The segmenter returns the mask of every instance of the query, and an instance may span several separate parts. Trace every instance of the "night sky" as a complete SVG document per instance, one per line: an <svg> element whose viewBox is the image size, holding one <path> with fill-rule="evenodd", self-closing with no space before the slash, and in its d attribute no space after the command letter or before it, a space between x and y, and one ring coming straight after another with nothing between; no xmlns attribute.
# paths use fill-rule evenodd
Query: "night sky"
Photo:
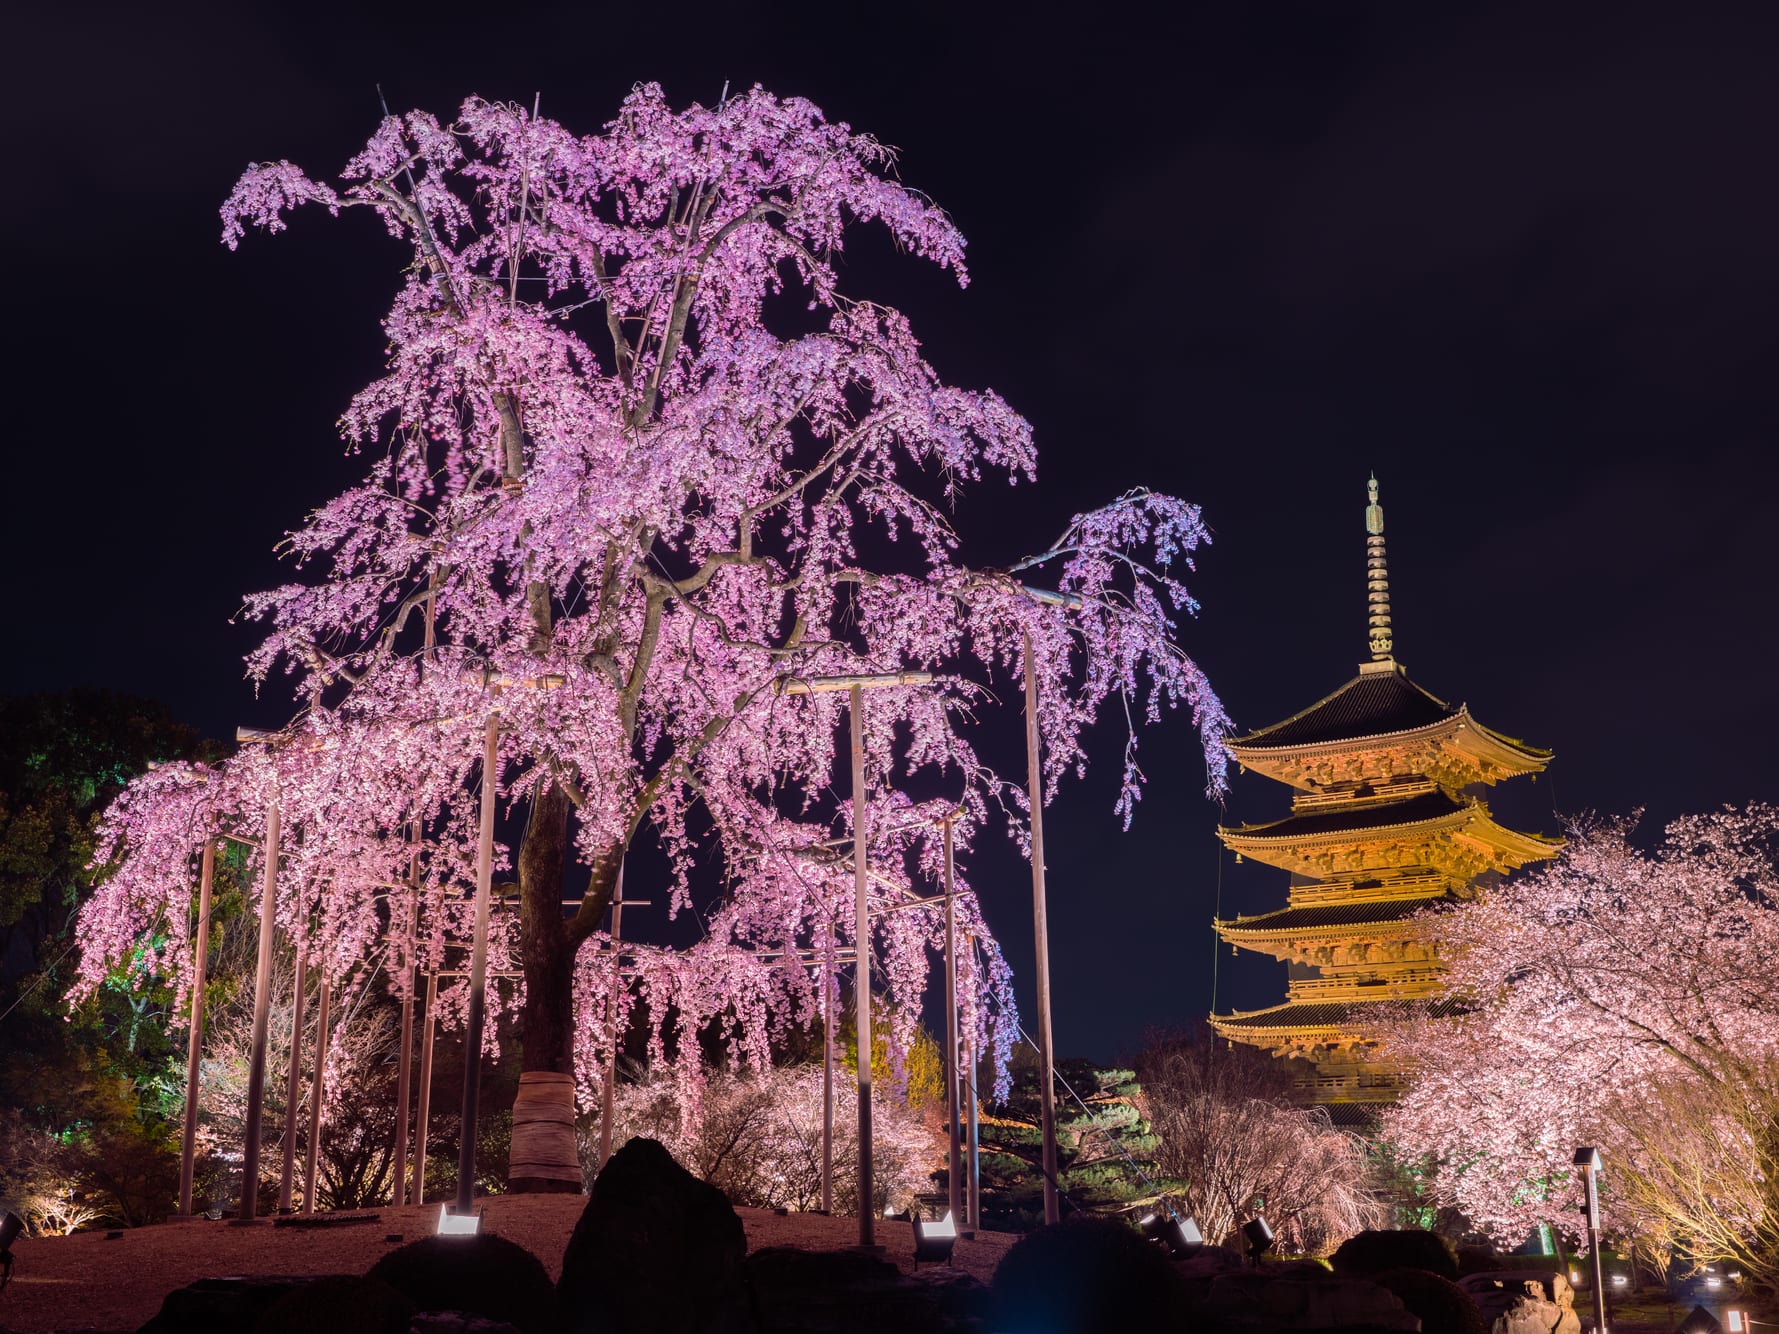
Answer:
<svg viewBox="0 0 1779 1334"><path fill-rule="evenodd" d="M1099 4L1062 25L912 4L791 8L457 6L424 2L381 21L313 5L283 20L254 5L185 12L63 4L9 22L5 364L12 413L0 692L103 685L160 700L211 735L286 720L284 698L255 699L240 670L256 630L228 623L243 594L284 580L272 544L357 472L332 430L352 391L379 370L380 318L406 257L367 215L301 214L291 234L222 249L216 207L249 160L285 157L330 176L376 127L378 81L394 106L449 114L468 93L529 101L581 132L603 124L633 81L659 80L678 104L760 81L902 148L902 176L950 210L970 240L970 288L859 238L851 258L859 291L903 306L948 381L1002 391L1037 427L1039 487L979 486L957 516L972 561L993 565L1046 543L1073 511L1141 483L1200 502L1217 536L1193 585L1204 611L1183 637L1244 730L1277 721L1342 683L1365 655L1363 483L1376 470L1387 520L1398 657L1421 685L1558 756L1548 775L1496 800L1507 821L1553 833L1564 815L1646 808L1651 823L1727 801L1779 799L1772 680L1779 377L1779 196L1770 147L1779 123L1779 8L1187 6L1165 21ZM1177 716L1144 738L1148 794L1128 835L1112 815L1118 735L1107 728L1099 769L1068 787L1048 826L1058 1052L1110 1058L1132 1051L1148 1027L1192 1024L1211 1004L1214 906L1251 913L1283 902L1283 874L1220 855L1194 732ZM975 874L1030 1004L1030 880L997 836ZM1222 954L1217 1006L1251 1009L1283 998L1283 964ZM1248 776L1229 795L1230 819L1281 815L1285 789Z"/></svg>

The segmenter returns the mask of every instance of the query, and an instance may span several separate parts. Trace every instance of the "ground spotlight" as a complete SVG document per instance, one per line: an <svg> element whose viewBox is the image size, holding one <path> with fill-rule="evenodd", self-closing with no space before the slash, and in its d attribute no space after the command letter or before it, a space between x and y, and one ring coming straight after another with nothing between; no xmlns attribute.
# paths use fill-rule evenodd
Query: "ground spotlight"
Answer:
<svg viewBox="0 0 1779 1334"><path fill-rule="evenodd" d="M1262 1256L1274 1245L1274 1234L1270 1226L1262 1216L1257 1216L1242 1226L1242 1232L1248 1243L1249 1255L1254 1265L1258 1268Z"/></svg>
<svg viewBox="0 0 1779 1334"><path fill-rule="evenodd" d="M1735 1309L1725 1311L1723 1325L1726 1334L1752 1334L1748 1317L1745 1312Z"/></svg>
<svg viewBox="0 0 1779 1334"><path fill-rule="evenodd" d="M1204 1245L1202 1234L1194 1219L1185 1216L1171 1215L1165 1218L1151 1213L1139 1223L1143 1236L1164 1246L1174 1259L1184 1259L1198 1252Z"/></svg>
<svg viewBox="0 0 1779 1334"><path fill-rule="evenodd" d="M958 1239L958 1232L952 1215L949 1211L943 1219L935 1221L924 1220L916 1214L911 1214L914 1242L914 1261L916 1270L921 1261L950 1264L953 1250Z"/></svg>
<svg viewBox="0 0 1779 1334"><path fill-rule="evenodd" d="M454 1236L477 1235L480 1229L481 1213L453 1214L448 1205L442 1205L437 1232L441 1236Z"/></svg>
<svg viewBox="0 0 1779 1334"><path fill-rule="evenodd" d="M1739 1331L1732 1325L1720 1324L1714 1316L1703 1306L1695 1306L1676 1328L1675 1334L1750 1334L1746 1317L1740 1311L1735 1314L1742 1316L1741 1327Z"/></svg>

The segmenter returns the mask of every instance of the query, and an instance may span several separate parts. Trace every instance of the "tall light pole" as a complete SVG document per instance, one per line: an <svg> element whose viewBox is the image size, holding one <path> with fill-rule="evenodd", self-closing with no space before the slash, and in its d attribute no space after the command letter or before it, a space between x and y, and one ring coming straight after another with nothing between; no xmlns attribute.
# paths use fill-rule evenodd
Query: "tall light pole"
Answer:
<svg viewBox="0 0 1779 1334"><path fill-rule="evenodd" d="M468 1216L473 1208L475 1157L481 1053L484 1026L488 939L491 898L494 811L497 782L500 716L498 710L491 710L485 722L476 894L470 992L465 1037L465 1074L460 1125L461 1139L455 1213Z"/></svg>
<svg viewBox="0 0 1779 1334"><path fill-rule="evenodd" d="M307 943L306 934L298 938L294 991L292 1026L287 1075L278 1212L284 1214L291 1213L297 1141L297 1113L299 1096L307 979Z"/></svg>
<svg viewBox="0 0 1779 1334"><path fill-rule="evenodd" d="M410 854L409 885L413 898L407 935L406 986L401 1003L401 1029L396 1098L397 1109L391 1200L394 1205L406 1203L413 1044L414 1012L419 976L415 965L420 905L419 849L420 821L414 823L414 851Z"/></svg>
<svg viewBox="0 0 1779 1334"><path fill-rule="evenodd" d="M416 1113L413 1178L410 1202L416 1205L424 1203L425 1174L432 1079L433 1054L436 1025L438 975L436 971L428 971L423 1016L422 1043Z"/></svg>
<svg viewBox="0 0 1779 1334"><path fill-rule="evenodd" d="M931 672L911 672L784 679L779 686L780 693L793 695L845 690L849 692L853 826L856 955L855 964L855 1027L857 1039L858 1139L858 1196L859 1248L875 1249L875 1207L872 1152L872 1070L873 1043L870 991L870 933L867 808L864 769L864 689L873 688L930 684Z"/></svg>
<svg viewBox="0 0 1779 1334"><path fill-rule="evenodd" d="M316 1189L318 1157L322 1123L322 1106L325 1089L325 1058L329 1044L330 1022L331 986L326 974L324 957L320 977L314 1066L311 1087L308 1134L305 1156L304 1212L313 1214L317 1208Z"/></svg>
<svg viewBox="0 0 1779 1334"><path fill-rule="evenodd" d="M186 1095L179 1194L179 1215L191 1217L198 1104L211 903L216 840L207 838L202 849L198 915L191 991L188 1042L188 1083Z"/></svg>
<svg viewBox="0 0 1779 1334"><path fill-rule="evenodd" d="M1580 1147L1574 1153L1573 1164L1581 1170L1585 1189L1585 1201L1584 1208L1590 1252L1596 1334L1607 1334L1604 1282L1600 1246L1598 1175L1602 1162L1598 1149L1594 1147Z"/></svg>
<svg viewBox="0 0 1779 1334"><path fill-rule="evenodd" d="M1043 1193L1046 1224L1060 1222L1060 1203L1057 1186L1058 1158L1055 1127L1054 1074L1046 892L1042 816L1044 789L1041 765L1041 741L1038 713L1039 699L1029 632L1022 635L1023 643L1033 902L1036 966L1037 1030L1041 1070L1040 1079Z"/></svg>
<svg viewBox="0 0 1779 1334"><path fill-rule="evenodd" d="M275 911L276 885L281 832L279 803L275 793L268 804L263 845L264 869L260 914L255 999L244 1137L243 1178L238 1217L240 1223L253 1222L257 1213L257 1196L269 1019L272 948L276 928Z"/></svg>

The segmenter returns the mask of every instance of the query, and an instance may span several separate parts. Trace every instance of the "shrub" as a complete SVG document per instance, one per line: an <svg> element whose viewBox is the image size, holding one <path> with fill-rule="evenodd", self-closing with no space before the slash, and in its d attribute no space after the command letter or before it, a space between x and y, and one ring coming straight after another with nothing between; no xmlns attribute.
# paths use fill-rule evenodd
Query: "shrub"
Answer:
<svg viewBox="0 0 1779 1334"><path fill-rule="evenodd" d="M1177 1329L1187 1327L1187 1288L1161 1250L1122 1223L1096 1219L1081 1219L1039 1229L1016 1243L999 1264L992 1284L996 1321L991 1327L1012 1334L1046 1334L1068 1330L1070 1334L1127 1334L1134 1329Z"/></svg>
<svg viewBox="0 0 1779 1334"><path fill-rule="evenodd" d="M1371 1275L1371 1279L1397 1296L1410 1313L1419 1318L1423 1334L1488 1334L1479 1308L1474 1300L1454 1283L1425 1270L1413 1268L1395 1268Z"/></svg>
<svg viewBox="0 0 1779 1334"><path fill-rule="evenodd" d="M488 1233L474 1236L428 1237L387 1254L365 1276L380 1280L407 1297L420 1311L459 1311L513 1324L526 1334L552 1334L558 1323L555 1290L542 1263L533 1254L513 1242Z"/></svg>
<svg viewBox="0 0 1779 1334"><path fill-rule="evenodd" d="M1457 1253L1460 1277L1481 1273L1537 1266L1522 1264L1524 1257L1502 1257L1488 1246L1458 1246ZM1553 1261L1551 1268L1560 1267Z"/></svg>
<svg viewBox="0 0 1779 1334"><path fill-rule="evenodd" d="M1332 1260L1336 1273L1366 1276L1401 1268L1425 1270L1449 1281L1455 1281L1459 1275L1457 1250L1449 1238L1423 1230L1367 1230L1352 1236L1335 1251Z"/></svg>

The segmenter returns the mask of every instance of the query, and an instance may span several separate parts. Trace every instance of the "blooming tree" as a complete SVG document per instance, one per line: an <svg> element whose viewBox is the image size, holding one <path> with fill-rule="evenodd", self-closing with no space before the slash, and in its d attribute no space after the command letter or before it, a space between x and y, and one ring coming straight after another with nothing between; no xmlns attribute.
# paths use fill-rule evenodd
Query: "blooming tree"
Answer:
<svg viewBox="0 0 1779 1334"><path fill-rule="evenodd" d="M1385 1028L1384 1040L1412 1069L1407 1092L1383 1117L1382 1132L1402 1152L1432 1164L1434 1197L1501 1241L1518 1242L1539 1223L1576 1235L1580 1186L1569 1165L1577 1145L1598 1145L1605 1158L1603 1205L1608 1226L1632 1236L1659 1262L1682 1250L1696 1262L1732 1259L1767 1280L1779 1276L1773 1257L1779 1230L1779 1005L1770 988L1779 962L1779 810L1752 806L1676 820L1652 851L1635 846L1632 821L1578 826L1557 862L1421 923L1449 962L1448 995L1468 1004L1451 1018L1403 1012Z"/></svg>
<svg viewBox="0 0 1779 1334"><path fill-rule="evenodd" d="M475 852L474 783L493 780L525 832L498 855L519 909L495 956L524 972L518 1003L525 1073L601 1070L608 1029L575 1007L605 996L614 959L601 926L629 846L646 834L672 859L671 910L690 907L694 864L709 847L724 888L691 949L626 948L625 967L654 1024L654 1057L676 1060L685 1097L696 1100L701 1038L763 1068L774 1033L814 1019L832 977L817 946L829 925L851 947L850 811L832 796L845 695L787 691L788 683L838 675L929 670L934 682L871 692L865 739L874 902L884 907L939 871L938 816L955 811L960 849L1001 809L1020 816L1025 796L977 755L965 726L998 675L1034 668L1049 787L1084 764L1083 729L1113 698L1137 721L1185 701L1202 732L1212 789L1222 784L1224 713L1199 671L1174 643L1176 616L1196 609L1178 576L1207 534L1195 506L1141 490L1074 519L1053 543L998 570L965 566L949 516L968 489L992 476L1029 480L1036 464L1029 425L996 394L945 385L896 309L842 292L838 264L849 229L870 223L965 282L964 240L942 210L892 177L892 151L804 103L755 89L714 106L672 110L657 86L640 86L601 132L580 136L521 107L470 99L450 125L421 112L389 117L333 185L280 161L250 167L223 208L225 242L283 228L296 205L369 209L412 258L385 324L389 364L345 411L344 434L370 458L363 481L318 509L287 543L304 579L248 600L270 631L248 663L256 680L290 672L301 711L275 744L250 746L215 772L172 766L137 782L110 813L104 833L122 865L82 916L88 987L154 923L165 928L147 962L181 975L189 852L206 833L257 836L275 800L289 829L278 919L338 972L380 950L395 987L461 940ZM939 917L931 908L884 915L867 945L883 957L895 1039L910 1036ZM968 891L958 916L988 947L988 964L966 978L966 1021L983 1049L1005 1051L1013 1034L1009 975ZM479 774L483 725L497 711L498 772ZM1127 820L1141 787L1132 740L1118 806ZM1064 596L1035 601L1026 579Z"/></svg>

